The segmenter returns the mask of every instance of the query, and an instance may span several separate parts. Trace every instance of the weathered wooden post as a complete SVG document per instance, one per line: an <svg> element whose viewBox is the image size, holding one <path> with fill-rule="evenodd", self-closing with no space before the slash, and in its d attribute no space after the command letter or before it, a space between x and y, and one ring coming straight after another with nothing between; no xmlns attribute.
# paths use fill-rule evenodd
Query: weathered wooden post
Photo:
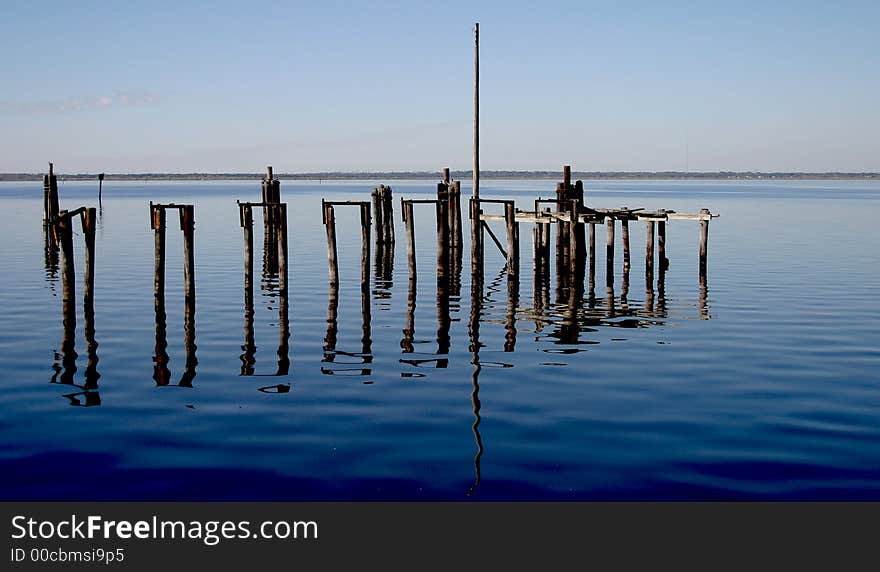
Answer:
<svg viewBox="0 0 880 572"><path fill-rule="evenodd" d="M471 224L471 268L472 276L478 276L482 277L484 267L483 260L484 248L483 223L481 219L481 210L479 199L469 199L469 205Z"/></svg>
<svg viewBox="0 0 880 572"><path fill-rule="evenodd" d="M61 211L59 216L56 221L58 231L62 261L62 274L63 304L65 317L72 311L75 321L75 277L74 258L73 235L71 217L65 216L68 211Z"/></svg>
<svg viewBox="0 0 880 572"><path fill-rule="evenodd" d="M48 200L48 206L49 208L48 217L49 222L53 222L58 217L60 212L57 179L56 175L54 173L54 167L53 163L49 163L48 183L49 187Z"/></svg>
<svg viewBox="0 0 880 572"><path fill-rule="evenodd" d="M85 247L84 250L84 303L87 307L93 304L94 294L95 262L95 235L97 216L96 209L92 207L87 209L81 213L81 217Z"/></svg>
<svg viewBox="0 0 880 572"><path fill-rule="evenodd" d="M556 247L556 262L558 269L568 265L568 253L567 251L569 242L568 231L568 223L559 219L557 222ZM556 208L557 214L561 214L564 210L568 199L564 183L558 183L556 189Z"/></svg>
<svg viewBox="0 0 880 572"><path fill-rule="evenodd" d="M583 182L579 180L575 182L573 193L573 199L575 203L575 211L578 215L574 228L576 232L577 257L579 261L579 264L583 264L586 254L585 225L580 221L579 217L584 205L584 195Z"/></svg>
<svg viewBox="0 0 880 572"><path fill-rule="evenodd" d="M625 215L621 220L621 230L623 254L623 269L624 273L628 273L630 266L630 254L629 231L628 225L629 221L627 217L629 215Z"/></svg>
<svg viewBox="0 0 880 572"><path fill-rule="evenodd" d="M103 181L105 177L105 173L99 173L98 175L99 189L99 203L101 202L102 196L102 191Z"/></svg>
<svg viewBox="0 0 880 572"><path fill-rule="evenodd" d="M403 336L400 343L403 353L414 353L414 327L416 300L417 295L415 278L411 277L408 283L407 304L405 312L405 320L402 332Z"/></svg>
<svg viewBox="0 0 880 572"><path fill-rule="evenodd" d="M646 288L650 288L653 293L654 261L654 245L655 223L652 219L646 222L646 255L645 259L646 281Z"/></svg>
<svg viewBox="0 0 880 572"><path fill-rule="evenodd" d="M253 207L249 204L239 204L240 225L243 230L244 254L244 341L242 347L243 352L240 357L242 363L240 375L249 376L254 374L256 348L254 326L253 271Z"/></svg>
<svg viewBox="0 0 880 572"><path fill-rule="evenodd" d="M461 253L462 233L461 214L461 182L457 180L452 182L450 189L450 218L452 225L450 230L453 250L460 259Z"/></svg>
<svg viewBox="0 0 880 572"><path fill-rule="evenodd" d="M658 260L661 274L665 273L668 267L668 259L666 256L666 211L662 209L659 211L663 216L665 220L658 221L657 235L658 256Z"/></svg>
<svg viewBox="0 0 880 572"><path fill-rule="evenodd" d="M700 221L699 261L699 275L701 282L705 280L707 273L707 259L708 237L708 233L710 210L703 208L699 213L704 216Z"/></svg>
<svg viewBox="0 0 880 572"><path fill-rule="evenodd" d="M384 186L383 189L384 204L383 223L383 235L386 246L391 250L393 256L393 248L395 241L395 233L393 213L393 207L392 188L388 186Z"/></svg>
<svg viewBox="0 0 880 572"><path fill-rule="evenodd" d="M573 277L577 271L579 262L578 257L577 230L578 207L576 200L571 200L569 206L569 212L568 237L569 241L568 248L568 268Z"/></svg>
<svg viewBox="0 0 880 572"><path fill-rule="evenodd" d="M274 178L273 166L267 166L267 172L262 181L262 193L264 232L264 271L271 273L277 272L278 268L277 232L278 228L276 219L278 214L273 205L280 203L280 182Z"/></svg>
<svg viewBox="0 0 880 572"><path fill-rule="evenodd" d="M543 272L549 282L550 263L551 245L550 237L551 229L550 223L541 224L542 229L541 238L541 242L543 266ZM550 211L549 207L544 210L544 214L548 214Z"/></svg>
<svg viewBox="0 0 880 572"><path fill-rule="evenodd" d="M612 217L606 217L605 222L607 229L606 263L606 287L613 287L614 277L614 252L615 230L615 219Z"/></svg>
<svg viewBox="0 0 880 572"><path fill-rule="evenodd" d="M507 238L508 270L511 275L518 275L519 271L519 254L518 223L516 220L516 211L514 201L507 201L504 205L504 215L507 232Z"/></svg>
<svg viewBox="0 0 880 572"><path fill-rule="evenodd" d="M438 198L436 205L437 253L437 275L438 281L446 279L448 275L450 258L449 247L449 204L446 198ZM441 183L438 186L438 192L441 186L445 188L445 184Z"/></svg>
<svg viewBox="0 0 880 572"><path fill-rule="evenodd" d="M409 275L409 281L416 281L416 264L415 241L415 236L413 210L413 203L402 200L402 215L405 225L407 252Z"/></svg>
<svg viewBox="0 0 880 572"><path fill-rule="evenodd" d="M475 23L474 30L474 106L473 143L473 198L479 198L480 167L479 166L479 23Z"/></svg>
<svg viewBox="0 0 880 572"><path fill-rule="evenodd" d="M378 256L384 240L384 226L385 224L383 220L384 210L384 198L380 192L381 186L375 188L371 193L371 199L373 210L373 216L375 224L375 242Z"/></svg>
<svg viewBox="0 0 880 572"><path fill-rule="evenodd" d="M322 205L323 221L326 231L327 241L329 272L329 280L331 285L339 285L338 274L337 249L336 238L335 215L333 206L325 203L322 199Z"/></svg>
<svg viewBox="0 0 880 572"><path fill-rule="evenodd" d="M245 305L247 306L249 300L251 305L253 304L253 252L254 248L253 235L253 207L249 204L239 204L240 224L243 230L244 252L244 273Z"/></svg>
<svg viewBox="0 0 880 572"><path fill-rule="evenodd" d="M180 208L180 221L183 232L184 266L184 279L185 301L192 306L192 311L194 315L195 301L195 275L194 252L194 205L185 205Z"/></svg>
<svg viewBox="0 0 880 572"><path fill-rule="evenodd" d="M369 269L370 261L370 237L371 229L370 206L367 202L360 205L360 216L362 244L361 263L361 286L369 285L370 277Z"/></svg>
<svg viewBox="0 0 880 572"><path fill-rule="evenodd" d="M165 250L166 228L166 213L165 209L155 205L150 202L151 214L151 224L154 231L154 297L156 298L157 310L160 299L164 309L165 275Z"/></svg>
<svg viewBox="0 0 880 572"><path fill-rule="evenodd" d="M589 270L588 272L591 292L594 288L595 278L596 254L596 235L595 230L596 222L590 222L589 225L588 239L589 245Z"/></svg>

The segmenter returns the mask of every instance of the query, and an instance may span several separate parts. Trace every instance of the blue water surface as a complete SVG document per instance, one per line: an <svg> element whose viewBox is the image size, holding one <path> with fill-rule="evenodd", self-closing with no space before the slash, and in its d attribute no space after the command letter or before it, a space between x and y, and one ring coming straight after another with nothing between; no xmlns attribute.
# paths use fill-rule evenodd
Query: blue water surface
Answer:
<svg viewBox="0 0 880 572"><path fill-rule="evenodd" d="M473 289L466 231L462 272L446 294L437 291L435 219L430 205L416 205L417 282L411 290L398 197L430 198L437 184L426 181L394 181L396 238L392 272L371 271L371 284L362 298L359 219L356 208L337 207L340 280L336 313L328 284L326 236L321 221L320 200L366 200L377 181L281 181L289 219L289 374L280 376L278 275L263 274L263 234L257 211L253 376L246 354L242 235L235 200L260 200L258 182L105 182L97 233L94 336L86 336L82 297L82 238L76 225L77 317L73 352L64 341L60 272L44 247L40 183L0 183L4 222L0 230L0 496L5 500L297 500L880 499L880 275L878 271L880 183L872 181L586 181L588 205L721 213L709 226L709 277L705 290L698 280L698 222L677 220L668 224L667 254L670 263L661 292L645 281L645 223L630 222L631 269L625 278L618 225L614 285L606 289L604 226L598 226L595 284L574 296L557 289L554 268L549 289L534 289L530 225L521 225L522 266L518 282L508 279L500 252L487 240L483 288ZM192 384L177 385L187 369L181 235L174 215L169 213L166 290L168 383L156 381L157 337L149 201L195 204L196 298ZM520 208L531 208L535 196L553 196L553 181L483 181L483 195L515 198ZM98 205L96 182L64 182L60 189L62 209Z"/></svg>

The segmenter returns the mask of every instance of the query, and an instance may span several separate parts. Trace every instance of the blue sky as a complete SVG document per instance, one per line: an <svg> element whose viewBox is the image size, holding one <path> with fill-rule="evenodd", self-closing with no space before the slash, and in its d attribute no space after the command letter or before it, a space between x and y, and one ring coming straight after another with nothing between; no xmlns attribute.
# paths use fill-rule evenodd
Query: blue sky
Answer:
<svg viewBox="0 0 880 572"><path fill-rule="evenodd" d="M0 172L39 172L52 159L62 172L220 172L259 171L268 163L282 173L333 170L436 170L446 165L466 170L471 164L472 22L481 25L481 165L483 169L557 169L566 162L578 170L729 170L880 171L879 2L271 2L22 2L3 0L0 25Z"/></svg>

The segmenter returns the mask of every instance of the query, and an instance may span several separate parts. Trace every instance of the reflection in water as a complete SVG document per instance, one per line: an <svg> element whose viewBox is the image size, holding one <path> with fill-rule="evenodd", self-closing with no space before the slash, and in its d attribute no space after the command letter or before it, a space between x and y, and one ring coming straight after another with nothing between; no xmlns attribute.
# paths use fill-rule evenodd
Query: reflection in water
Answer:
<svg viewBox="0 0 880 572"><path fill-rule="evenodd" d="M482 317L483 295L483 277L481 273L476 273L472 276L471 293L471 310L468 324L469 344L469 350L472 355L473 372L471 377L473 390L471 396L474 419L472 426L476 447L476 452L474 458L475 481L466 494L472 496L481 483L481 458L484 452L484 447L479 428L481 420L480 414L481 404L479 397L479 376L482 369L479 352L482 347L480 340L480 324Z"/></svg>
<svg viewBox="0 0 880 572"><path fill-rule="evenodd" d="M338 365L346 366L355 365L365 366L372 364L371 307L369 285L364 283L361 288L361 305L362 325L361 348L360 352L345 351L337 348L338 334L338 319L339 285L331 282L329 286L327 318L327 329L324 339L322 362L326 364L334 364L334 366L321 366L321 373L325 375L343 375L366 376L372 375L372 367L338 367ZM356 362L341 362L336 359L340 355L349 358L356 358Z"/></svg>
<svg viewBox="0 0 880 572"><path fill-rule="evenodd" d="M84 282L85 286L83 299L84 313L84 333L86 341L87 362L82 386L76 383L77 361L78 355L75 349L76 337L76 294L72 223L73 215L62 214L53 226L44 226L46 237L55 246L47 247L54 250L55 256L61 251L62 289L63 296L62 309L62 319L63 331L60 353L56 351L51 382L78 387L81 391L63 395L73 406L96 406L101 404L98 388L98 381L101 376L97 369L99 359L97 353L98 343L95 336L95 318L93 293L94 279L94 244L93 225L95 216L94 209L78 209L85 213L81 215L86 243Z"/></svg>
<svg viewBox="0 0 880 572"><path fill-rule="evenodd" d="M446 369L449 364L448 356L451 343L450 329L452 324L449 286L451 278L439 273L437 279L436 303L437 317L436 348L435 357L425 358L401 358L398 362L417 367L433 364L433 368ZM415 341L416 281L410 278L409 282L403 334L400 344L403 353L410 354L415 353L415 343L426 343L426 340Z"/></svg>
<svg viewBox="0 0 880 572"><path fill-rule="evenodd" d="M170 386L171 373L168 367L170 359L167 350L167 327L165 305L165 253L166 209L175 209L179 211L181 225L184 237L184 343L185 357L184 370L177 386L191 388L196 374L197 359L196 354L195 309L196 298L195 291L195 274L193 241L194 233L194 224L193 207L189 205L155 205L151 202L151 222L154 233L154 281L155 341L153 360L154 364L153 378L159 387Z"/></svg>
<svg viewBox="0 0 880 572"><path fill-rule="evenodd" d="M287 376L290 368L289 347L290 332L287 275L287 229L286 204L278 203L267 205L261 203L264 215L264 229L265 234L261 279L261 294L267 301L269 307L277 301L279 337L277 352L277 368L275 373L270 375ZM253 203L239 203L240 222L243 230L244 246L244 342L241 347L244 352L240 355L241 365L240 376L254 376L256 362L255 319L253 265L254 242L253 235ZM286 393L286 391L270 391L274 393Z"/></svg>
<svg viewBox="0 0 880 572"><path fill-rule="evenodd" d="M155 298L155 312L156 318L153 378L158 386L171 386L171 372L168 366L170 359L167 349L167 327L164 296L164 289L162 295ZM191 388L196 374L196 368L198 361L196 354L195 309L194 304L187 301L185 305L184 318L184 345L185 355L184 370L177 386Z"/></svg>
<svg viewBox="0 0 880 572"><path fill-rule="evenodd" d="M43 230L43 246L45 273L46 278L51 286L57 280L59 268L59 247L52 228L49 224L44 224L42 228Z"/></svg>

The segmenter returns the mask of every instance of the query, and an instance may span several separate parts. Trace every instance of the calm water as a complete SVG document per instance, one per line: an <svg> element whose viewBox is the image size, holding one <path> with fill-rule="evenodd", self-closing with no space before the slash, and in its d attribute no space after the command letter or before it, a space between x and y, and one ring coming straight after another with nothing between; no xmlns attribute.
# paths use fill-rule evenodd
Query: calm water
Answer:
<svg viewBox="0 0 880 572"><path fill-rule="evenodd" d="M253 359L246 355L242 237L235 200L259 200L259 183L107 183L98 231L94 334L87 339L79 283L74 353L64 350L60 275L45 263L41 225L42 189L39 183L0 184L2 256L0 260L0 482L3 499L840 499L880 499L880 316L878 275L880 182L587 182L588 204L697 211L704 206L722 215L710 224L708 291L701 292L697 274L698 224L688 221L669 222L665 295L644 289L644 224L631 223L632 267L625 293L619 245L614 290L605 289L604 227L597 227L598 256L594 295L576 299L533 291L530 226L522 225L522 276L518 285L507 280L500 255L487 239L486 283L473 304L467 244L460 290L438 298L435 276L436 246L431 206L417 205L418 279L414 309L408 302L407 265L398 198L432 194L431 182L393 182L398 237L392 273L374 278L365 302L360 291L360 234L356 209L337 208L341 281L336 320L332 320L320 199L367 199L374 182L281 182L290 218L289 375L281 358L277 276L260 277L263 240L258 219ZM197 288L194 356L185 354L181 232L169 213L166 296L168 380L157 372L157 326L153 295L153 243L148 201L195 204ZM552 181L488 181L483 194L515 197L524 209L537 194L552 195ZM62 209L97 205L95 183L64 183L60 189ZM77 279L81 280L82 240L76 232Z"/></svg>

